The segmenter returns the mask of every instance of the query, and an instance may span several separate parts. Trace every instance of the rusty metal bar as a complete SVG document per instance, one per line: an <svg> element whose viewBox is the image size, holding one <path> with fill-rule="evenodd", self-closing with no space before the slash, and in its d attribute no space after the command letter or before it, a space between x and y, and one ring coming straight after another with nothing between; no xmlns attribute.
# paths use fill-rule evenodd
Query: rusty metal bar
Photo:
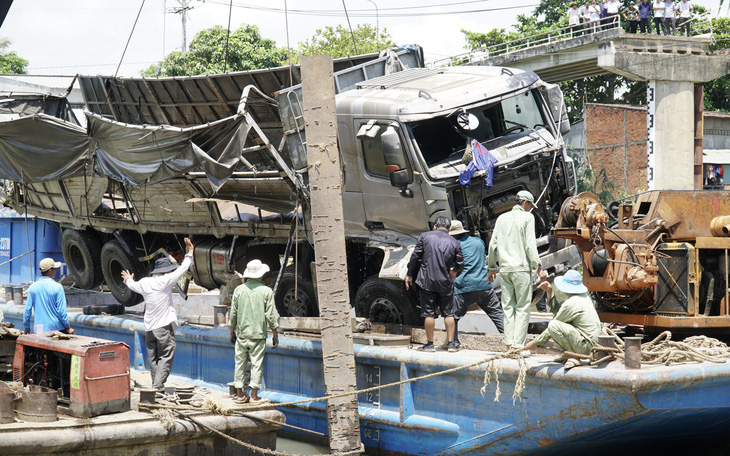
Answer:
<svg viewBox="0 0 730 456"><path fill-rule="evenodd" d="M704 100L703 93L703 84L696 84L694 87L694 190L702 190L703 186L703 104Z"/></svg>

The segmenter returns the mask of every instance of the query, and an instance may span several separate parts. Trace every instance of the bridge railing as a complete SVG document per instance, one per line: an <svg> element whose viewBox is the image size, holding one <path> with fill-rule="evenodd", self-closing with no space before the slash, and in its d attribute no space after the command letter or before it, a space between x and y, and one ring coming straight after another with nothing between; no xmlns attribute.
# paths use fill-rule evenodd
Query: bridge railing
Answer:
<svg viewBox="0 0 730 456"><path fill-rule="evenodd" d="M446 58L433 61L428 64L429 67L436 67L466 65L501 55L523 50L555 42L567 40L599 32L620 29L619 34L626 30L626 21L620 16L613 17L589 23L555 29L477 49L471 51ZM708 12L691 17L690 36L704 35L713 33L713 25ZM681 33L679 25L684 21L677 17L677 34ZM654 24L652 19L652 28Z"/></svg>

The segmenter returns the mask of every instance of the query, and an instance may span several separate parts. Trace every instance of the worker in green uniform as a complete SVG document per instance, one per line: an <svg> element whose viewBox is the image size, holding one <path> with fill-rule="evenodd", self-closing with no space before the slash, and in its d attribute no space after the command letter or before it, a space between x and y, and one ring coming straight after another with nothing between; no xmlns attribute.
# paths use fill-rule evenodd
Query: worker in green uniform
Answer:
<svg viewBox="0 0 730 456"><path fill-rule="evenodd" d="M511 211L500 215L496 222L489 245L488 262L488 281L493 282L496 277L496 266L499 261L501 289L501 302L504 313L504 343L508 350L525 348L529 319L529 309L532 293L532 272L541 270L535 234L535 225L534 216L529 212L535 207L533 194L525 190L517 192L516 202Z"/></svg>
<svg viewBox="0 0 730 456"><path fill-rule="evenodd" d="M548 304L555 315L553 320L549 322L547 329L538 337L526 345L526 349L533 349L537 346L543 345L551 339L564 351L580 354L589 354L591 349L596 343L601 330L601 323L592 300L588 294L588 289L583 285L581 274L574 270L570 270L563 276L555 277L554 285L558 293L554 293L550 284L546 280L538 286L548 293ZM564 368L569 369L580 364L578 359L566 355L558 359L565 363ZM555 294L564 293L564 300Z"/></svg>
<svg viewBox="0 0 730 456"><path fill-rule="evenodd" d="M248 263L243 275L245 282L235 289L231 301L231 308L229 321L231 341L235 343L235 360L234 383L237 394L236 401L240 403L253 402L260 402L258 391L261 387L263 374L263 362L266 345L267 327L271 328L273 334L272 349L278 346L277 322L278 316L275 309L273 291L260 280L269 270L268 265L264 264L259 260L253 260ZM251 390L250 400L248 395L243 392L246 363L250 359L251 366L250 386Z"/></svg>

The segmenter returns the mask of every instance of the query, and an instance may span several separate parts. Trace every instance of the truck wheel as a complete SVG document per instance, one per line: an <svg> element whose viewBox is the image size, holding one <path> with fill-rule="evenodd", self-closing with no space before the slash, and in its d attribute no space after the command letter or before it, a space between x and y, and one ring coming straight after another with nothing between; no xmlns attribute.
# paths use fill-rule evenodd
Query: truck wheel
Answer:
<svg viewBox="0 0 730 456"><path fill-rule="evenodd" d="M120 304L113 304L109 305L91 305L83 307L83 315L98 315L105 314L112 315L123 314L125 310L124 306Z"/></svg>
<svg viewBox="0 0 730 456"><path fill-rule="evenodd" d="M357 291L355 299L355 307L357 316L369 318L373 323L390 323L414 326L420 324L420 318L417 314L411 298L413 294L405 290L403 282L383 279L376 277L371 277L364 282Z"/></svg>
<svg viewBox="0 0 730 456"><path fill-rule="evenodd" d="M62 235L62 248L63 256L69 272L78 286L83 289L90 289L98 287L104 280L100 259L101 246L98 240L92 234L82 231L71 229L65 229Z"/></svg>
<svg viewBox="0 0 730 456"><path fill-rule="evenodd" d="M126 251L122 245L116 240L112 240L104 244L101 251L101 262L104 278L111 293L117 300L121 304L127 307L135 305L142 301L142 296L130 290L124 283L120 273L124 270L127 270L134 274L134 279L139 280L144 274L142 265Z"/></svg>
<svg viewBox="0 0 730 456"><path fill-rule="evenodd" d="M276 306L280 316L289 317L310 317L319 316L318 307L316 302L316 298L312 284L299 277L296 283L296 295L295 292L295 275L293 271L288 270L283 272L275 297Z"/></svg>

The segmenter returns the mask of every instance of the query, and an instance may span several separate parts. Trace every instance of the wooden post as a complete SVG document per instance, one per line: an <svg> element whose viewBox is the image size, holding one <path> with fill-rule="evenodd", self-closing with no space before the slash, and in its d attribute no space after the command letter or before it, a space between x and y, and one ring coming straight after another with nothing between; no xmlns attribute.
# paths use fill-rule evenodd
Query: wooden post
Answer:
<svg viewBox="0 0 730 456"><path fill-rule="evenodd" d="M337 124L332 60L328 55L302 56L301 62L304 117L306 131L309 184L311 199L312 227L315 254L317 293L319 303L325 390L327 395L357 390L354 352L350 320L350 309L343 211L343 169L341 165L337 142ZM329 428L330 448L333 453L359 452L361 448L357 396L351 396L330 400L326 403Z"/></svg>

